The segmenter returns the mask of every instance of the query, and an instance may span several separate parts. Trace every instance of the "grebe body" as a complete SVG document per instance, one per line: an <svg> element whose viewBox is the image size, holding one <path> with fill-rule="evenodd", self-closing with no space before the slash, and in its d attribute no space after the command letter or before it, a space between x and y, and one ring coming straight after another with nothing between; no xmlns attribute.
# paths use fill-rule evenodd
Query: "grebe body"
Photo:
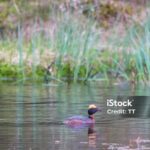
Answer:
<svg viewBox="0 0 150 150"><path fill-rule="evenodd" d="M97 108L96 105L92 104L93 105L89 105L88 112L88 117L79 115L73 116L68 118L64 121L64 125L65 123L68 127L75 128L79 128L87 126L89 126L95 123L94 114L98 111L99 111L101 110Z"/></svg>

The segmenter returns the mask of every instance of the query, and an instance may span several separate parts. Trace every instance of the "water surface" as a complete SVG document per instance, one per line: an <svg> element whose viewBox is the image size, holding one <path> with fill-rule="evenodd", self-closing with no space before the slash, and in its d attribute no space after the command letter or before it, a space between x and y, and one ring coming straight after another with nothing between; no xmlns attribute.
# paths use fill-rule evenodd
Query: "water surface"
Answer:
<svg viewBox="0 0 150 150"><path fill-rule="evenodd" d="M150 100L149 98L137 101L135 107L138 111L137 115L107 114L106 98L114 98L122 95L125 96L150 96L150 87L141 86L132 86L129 84L113 85L115 84L107 85L106 83L96 82L91 83L83 84L57 84L59 83L44 84L40 83L36 84L28 84L0 83L0 150L78 150L92 150L126 150L130 149L135 150L139 150L150 149ZM63 123L64 119L73 115L87 115L87 108L92 102L102 109L102 112L95 114L96 124L93 126L77 129L67 127Z"/></svg>

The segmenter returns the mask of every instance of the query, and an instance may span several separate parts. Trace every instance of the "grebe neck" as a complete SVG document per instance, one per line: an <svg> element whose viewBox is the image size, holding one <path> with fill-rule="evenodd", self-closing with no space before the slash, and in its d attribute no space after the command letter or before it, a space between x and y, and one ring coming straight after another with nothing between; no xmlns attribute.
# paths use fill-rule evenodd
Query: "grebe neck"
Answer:
<svg viewBox="0 0 150 150"><path fill-rule="evenodd" d="M89 118L93 120L94 120L94 115L89 115Z"/></svg>

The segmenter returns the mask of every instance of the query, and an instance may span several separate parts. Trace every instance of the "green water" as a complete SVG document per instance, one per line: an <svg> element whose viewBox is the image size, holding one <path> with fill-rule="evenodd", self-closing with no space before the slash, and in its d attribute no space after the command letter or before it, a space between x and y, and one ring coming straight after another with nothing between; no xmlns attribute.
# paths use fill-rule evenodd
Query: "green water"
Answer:
<svg viewBox="0 0 150 150"><path fill-rule="evenodd" d="M40 83L36 84L26 83L28 84L0 83L0 150L92 150L126 150L130 149L135 150L139 150L150 149L150 99L138 101L135 106L138 111L137 115L133 116L118 114L115 115L107 113L106 99L123 95L126 96L132 96L136 95L141 96L145 95L150 97L150 87L140 86L133 86L127 83L117 84L118 85L98 82L93 82L85 84L65 84L52 83L48 85ZM98 112L95 116L96 122L94 126L77 129L70 128L63 124L64 119L73 115L87 115L88 104L95 103L103 112Z"/></svg>

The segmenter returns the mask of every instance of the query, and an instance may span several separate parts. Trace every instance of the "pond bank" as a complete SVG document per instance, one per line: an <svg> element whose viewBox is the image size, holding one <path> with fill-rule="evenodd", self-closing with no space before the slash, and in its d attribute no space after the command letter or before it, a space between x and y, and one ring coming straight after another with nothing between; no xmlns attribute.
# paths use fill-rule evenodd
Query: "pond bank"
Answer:
<svg viewBox="0 0 150 150"><path fill-rule="evenodd" d="M103 37L105 32L98 28L96 24L93 20L83 18L83 17L78 18L69 14L65 14L65 16L61 16L56 22L54 30L49 30L46 32L41 22L41 30L37 30L36 23L33 27L31 31L30 39L25 39L25 34L23 29L21 25L18 25L18 33L17 37L1 39L0 42L0 78L13 78L17 79L32 78L37 79L46 77L46 80L49 80L49 77L55 79L63 79L77 81L81 79L85 81L90 79L101 80L101 79L122 78L122 79L134 82L141 81L145 81L145 82L150 80L150 46L149 42L150 36L150 18L148 15L146 20L142 24L136 23L126 29L123 36L117 34L116 30L112 31L110 35L104 41Z"/></svg>
<svg viewBox="0 0 150 150"><path fill-rule="evenodd" d="M133 82L135 83L139 81L145 81L149 80L149 76L148 71L144 63L141 67L143 66L144 72L138 72L137 64L136 55L119 52L105 51L95 51L93 59L87 57L75 58L66 55L64 56L52 53L53 52L43 54L37 56L39 58L34 60L33 57L36 57L35 55L29 54L23 59L18 58L18 56L10 55L5 58L1 59L0 68L0 78L5 79L9 78L17 80L27 79L42 80L48 81L53 80L78 81L97 80L113 80L111 79L117 80L119 79ZM3 56L7 55L6 51Z"/></svg>

